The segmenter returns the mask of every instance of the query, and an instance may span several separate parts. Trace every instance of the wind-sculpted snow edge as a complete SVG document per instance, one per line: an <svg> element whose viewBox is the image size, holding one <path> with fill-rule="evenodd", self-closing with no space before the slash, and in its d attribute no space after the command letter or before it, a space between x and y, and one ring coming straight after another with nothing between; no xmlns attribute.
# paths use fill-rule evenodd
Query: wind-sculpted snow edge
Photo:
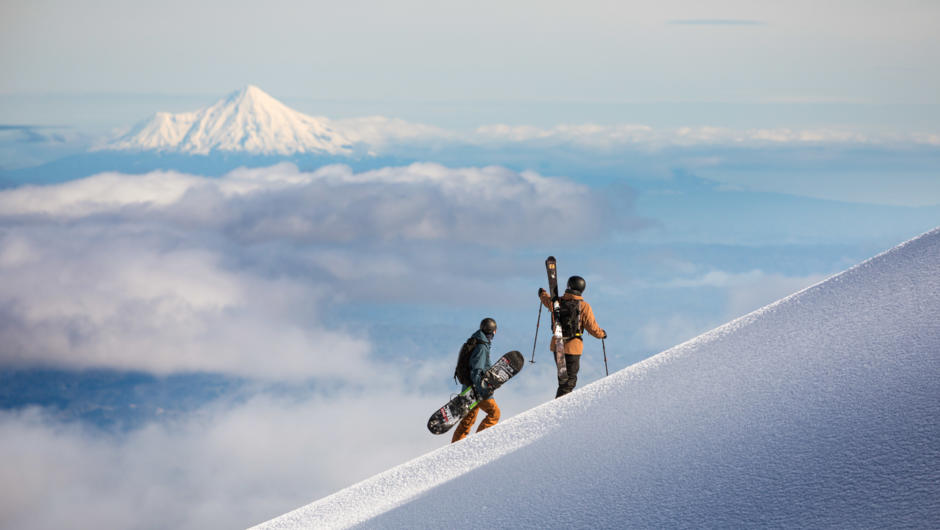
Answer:
<svg viewBox="0 0 940 530"><path fill-rule="evenodd" d="M897 414L909 406L911 418L924 417L925 396L936 390L928 375L938 363L933 347L940 343L937 330L926 323L938 305L936 272L940 249L940 229L934 229L802 290L575 391L568 396L535 407L459 443L442 448L272 521L258 528L344 527L364 523L394 526L417 514L416 526L443 527L479 508L497 525L502 514L492 512L493 496L525 486L534 499L553 488L544 480L567 469L571 482L590 489L608 473L589 458L605 458L630 472L606 487L634 492L632 497L613 496L605 489L595 491L621 519L654 525L679 522L656 517L706 517L714 524L777 523L826 524L842 518L872 525L898 514L894 510L874 510L863 485L872 480L891 495L900 495L891 477L910 477L910 461L930 457L923 440L933 439L933 428L920 422L905 425ZM674 507L656 510L662 496L642 501L642 496L662 488L662 480L694 479L688 486L679 480L669 492L699 501L694 485L703 470L740 492L740 499L723 499L735 508L686 508L677 515ZM592 512L573 514L536 500L541 509L531 514L533 526L550 516L556 525L613 522ZM429 506L460 499L468 483L477 485L482 476L494 491L442 515L440 520L426 520ZM613 453L577 458L555 470L551 460L561 446L594 444L598 436ZM876 426L886 420L914 429L907 438L887 439L888 446L902 449L899 454L883 454L884 442L859 440L855 434L885 436ZM805 481L797 462L806 456L825 468L830 457L840 458L828 472L846 474ZM825 494L824 500L803 496L790 499L793 509L759 505L776 495L788 496L794 487ZM784 476L748 475L747 464L735 460L740 454ZM836 484L846 485L855 497L830 497ZM846 513L820 511L830 501ZM858 451L878 458L861 461L851 455ZM922 501L915 490L904 486L912 500ZM734 444L734 449L712 453L724 443ZM907 521L923 520L923 514L912 512Z"/></svg>

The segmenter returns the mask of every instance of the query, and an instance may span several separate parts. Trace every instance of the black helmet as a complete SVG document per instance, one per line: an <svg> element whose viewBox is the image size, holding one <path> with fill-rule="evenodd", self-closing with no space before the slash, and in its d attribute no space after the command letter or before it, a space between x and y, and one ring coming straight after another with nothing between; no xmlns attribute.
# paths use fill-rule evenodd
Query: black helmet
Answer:
<svg viewBox="0 0 940 530"><path fill-rule="evenodd" d="M567 282L567 290L577 295L581 295L584 291L586 287L586 282L582 277L578 276L570 276Z"/></svg>
<svg viewBox="0 0 940 530"><path fill-rule="evenodd" d="M480 330L486 335L490 335L494 334L497 329L496 321L492 318L486 318L481 321L480 326Z"/></svg>

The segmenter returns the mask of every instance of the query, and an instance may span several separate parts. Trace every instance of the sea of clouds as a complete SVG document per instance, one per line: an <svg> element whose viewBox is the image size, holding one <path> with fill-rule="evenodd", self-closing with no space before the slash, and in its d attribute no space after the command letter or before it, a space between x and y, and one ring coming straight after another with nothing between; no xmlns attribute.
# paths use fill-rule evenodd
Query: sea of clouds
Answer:
<svg viewBox="0 0 940 530"><path fill-rule="evenodd" d="M49 187L23 187L0 192L0 269L5 279L0 285L4 361L145 370L158 373L181 371L216 371L250 376L355 378L370 373L363 362L370 345L353 331L322 325L331 303L367 300L416 302L462 298L461 290L479 288L506 260L481 258L494 250L546 242L545 217L559 218L560 237L599 233L615 214L601 196L569 180L496 167L453 169L432 163L358 173L339 165L305 173L288 164L268 168L236 171L217 179L167 172L133 175L108 173ZM595 204L593 209L564 209L565 200Z"/></svg>
<svg viewBox="0 0 940 530"><path fill-rule="evenodd" d="M241 390L181 416L155 420L129 432L108 433L81 422L64 422L46 407L0 412L0 443L11 464L3 469L0 526L23 528L75 527L176 528L237 527L260 521L445 444L422 430L428 414L447 396L453 350L483 314L501 317L500 349L529 349L535 320L535 288L542 282L541 259L562 249L565 273L584 272L595 287L590 296L602 325L613 332L608 344L613 370L627 345L652 354L834 273L832 263L789 271L712 259L682 246L631 245L623 238L643 227L664 235L678 218L652 220L637 208L637 194L629 187L588 186L581 178L497 166L420 163L358 171L341 164L305 171L287 163L269 167L235 170L217 178L169 170L132 174L108 172L49 186L24 185L0 191L0 362L7 369L115 370L153 374L212 373L246 382ZM553 397L550 364L528 365L526 376L500 392L500 404L509 416ZM610 131L495 131L538 143L562 134L609 134ZM586 381L604 375L597 344L592 343L583 373ZM647 190L647 197L679 197L690 190ZM682 222L707 223L693 211ZM432 316L423 329L414 327L422 316ZM429 336L407 336L415 328ZM615 134L647 134L640 129Z"/></svg>
<svg viewBox="0 0 940 530"><path fill-rule="evenodd" d="M0 443L11 464L4 467L0 526L23 528L75 527L176 528L235 527L258 521L432 449L443 443L419 428L449 390L440 384L452 368L450 355L407 364L375 353L385 340L362 329L365 321L336 315L342 306L395 304L461 306L485 296L484 304L504 304L497 277L515 273L514 251L548 241L542 226L547 215L562 219L560 235L603 237L612 218L630 220L630 210L616 211L603 196L569 179L492 167L450 168L435 164L418 164L357 173L345 166L331 166L307 173L286 163L268 168L236 170L218 179L167 171L137 175L105 173L56 185L19 187L0 192L0 361L8 369L117 370L155 374L216 373L247 381L245 390L184 415L155 421L127 433L108 433L81 422L63 422L48 409L34 407L0 412ZM504 395L509 411L532 405L534 381ZM592 206L583 210L560 207L572 199ZM472 331L473 322L463 322L462 334ZM270 390L284 384L301 391ZM437 392L421 394L430 381Z"/></svg>

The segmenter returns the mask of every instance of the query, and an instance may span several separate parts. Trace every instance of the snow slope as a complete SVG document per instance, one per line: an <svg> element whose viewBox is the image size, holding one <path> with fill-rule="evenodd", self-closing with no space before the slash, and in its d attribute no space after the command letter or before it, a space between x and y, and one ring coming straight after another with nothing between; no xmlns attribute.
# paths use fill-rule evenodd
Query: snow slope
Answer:
<svg viewBox="0 0 940 530"><path fill-rule="evenodd" d="M291 109L256 87L250 85L197 112L174 114L159 112L151 119L138 125L126 134L103 148L107 150L162 151L196 154L208 154L213 151L284 155L298 153L327 154L347 154L351 152L350 140L334 129L328 119L311 117Z"/></svg>
<svg viewBox="0 0 940 530"><path fill-rule="evenodd" d="M495 427L451 446L441 437L442 448L258 526L264 529L361 527L374 528L451 528L468 526L489 528L702 527L940 527L940 229L936 229L829 279L556 400L510 418Z"/></svg>

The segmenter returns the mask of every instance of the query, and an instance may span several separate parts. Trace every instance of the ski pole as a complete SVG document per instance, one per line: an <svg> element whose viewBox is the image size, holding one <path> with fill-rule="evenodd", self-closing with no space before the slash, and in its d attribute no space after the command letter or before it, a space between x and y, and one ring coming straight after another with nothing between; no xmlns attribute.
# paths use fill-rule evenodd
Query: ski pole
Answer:
<svg viewBox="0 0 940 530"><path fill-rule="evenodd" d="M602 339L602 345L604 358L605 366L605 375L609 375L607 360L606 352L605 339Z"/></svg>
<svg viewBox="0 0 940 530"><path fill-rule="evenodd" d="M533 346L532 359L531 357L530 363L535 363L534 359L536 348L538 332L540 323L540 319L542 308L542 303L540 299L538 313L537 324Z"/></svg>

